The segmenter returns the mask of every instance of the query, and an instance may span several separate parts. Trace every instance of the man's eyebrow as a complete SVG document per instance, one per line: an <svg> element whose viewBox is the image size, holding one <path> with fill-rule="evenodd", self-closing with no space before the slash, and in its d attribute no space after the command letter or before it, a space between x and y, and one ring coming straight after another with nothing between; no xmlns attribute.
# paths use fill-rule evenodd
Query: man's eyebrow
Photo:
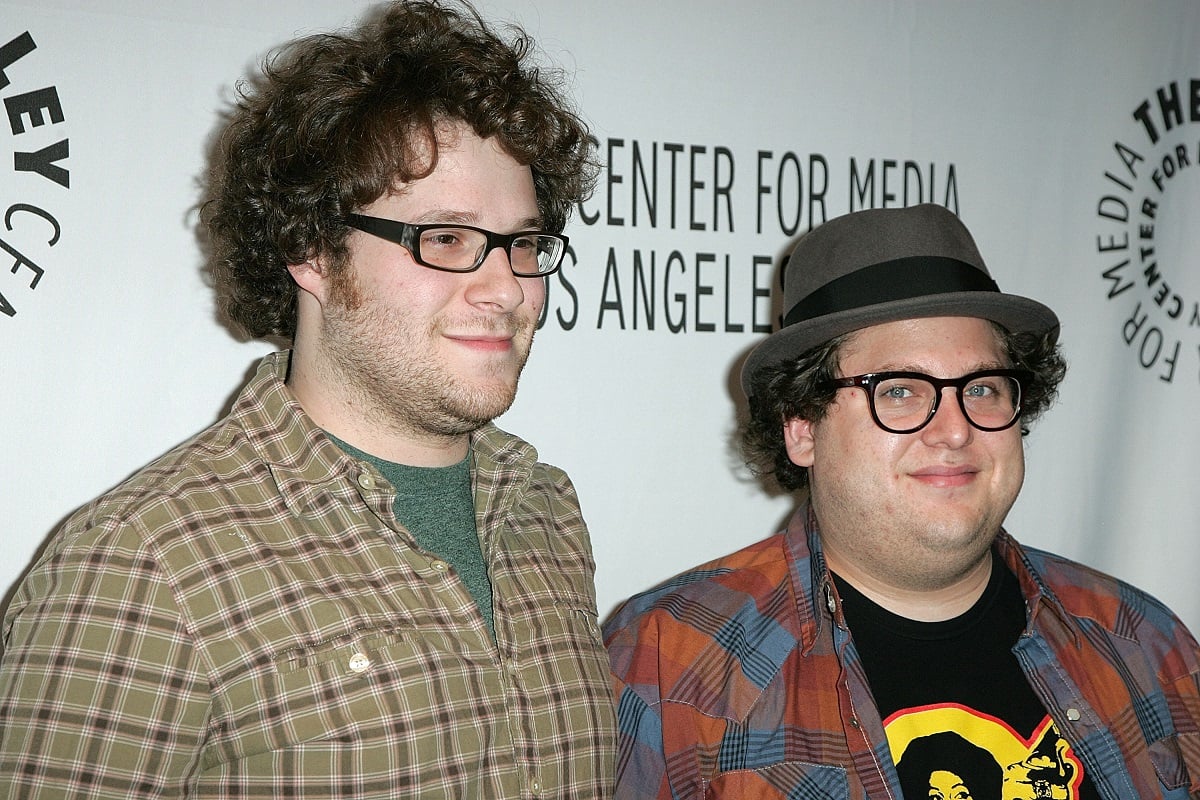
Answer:
<svg viewBox="0 0 1200 800"><path fill-rule="evenodd" d="M958 376L939 376L929 372L927 367L911 363L888 362L877 368L868 371L868 373L891 372L912 372L930 375L934 377L958 377L980 371L996 369L1005 369L1010 366L1002 360L996 358L978 362L962 371Z"/></svg>
<svg viewBox="0 0 1200 800"><path fill-rule="evenodd" d="M434 208L417 215L411 219L412 224L433 224L440 223L474 225L478 222L478 215L473 212L459 211L442 208Z"/></svg>
<svg viewBox="0 0 1200 800"><path fill-rule="evenodd" d="M435 208L421 214L411 220L411 224L434 224L443 223L448 224L467 225L479 227L479 215L474 212L439 208ZM510 227L512 231L539 230L543 224L543 218L539 215L522 218Z"/></svg>

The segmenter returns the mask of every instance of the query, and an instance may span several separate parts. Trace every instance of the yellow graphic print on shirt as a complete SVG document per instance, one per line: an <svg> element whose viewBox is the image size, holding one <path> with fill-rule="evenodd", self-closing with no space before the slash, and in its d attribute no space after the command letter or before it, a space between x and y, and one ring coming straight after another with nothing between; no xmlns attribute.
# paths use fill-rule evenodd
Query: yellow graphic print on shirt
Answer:
<svg viewBox="0 0 1200 800"><path fill-rule="evenodd" d="M885 720L886 733L906 800L1079 800L1083 771L1081 764L1048 715L1028 737L1023 737L1002 720L957 704L941 704L900 711Z"/></svg>

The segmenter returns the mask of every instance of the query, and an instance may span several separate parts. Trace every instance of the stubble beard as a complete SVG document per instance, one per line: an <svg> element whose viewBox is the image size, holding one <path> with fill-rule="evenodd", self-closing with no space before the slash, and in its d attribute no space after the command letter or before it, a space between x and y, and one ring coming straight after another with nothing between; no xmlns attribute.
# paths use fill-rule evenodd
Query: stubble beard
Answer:
<svg viewBox="0 0 1200 800"><path fill-rule="evenodd" d="M325 359L345 393L368 422L402 434L437 439L453 438L474 432L509 409L514 401L517 385L531 349L534 327L531 321L510 313L493 317L475 316L437 319L421 327L393 312L385 315L379 307L366 304L349 280L332 293L325 318ZM469 376L457 375L439 355L436 346L445 330L511 335L513 351L508 358L496 357Z"/></svg>

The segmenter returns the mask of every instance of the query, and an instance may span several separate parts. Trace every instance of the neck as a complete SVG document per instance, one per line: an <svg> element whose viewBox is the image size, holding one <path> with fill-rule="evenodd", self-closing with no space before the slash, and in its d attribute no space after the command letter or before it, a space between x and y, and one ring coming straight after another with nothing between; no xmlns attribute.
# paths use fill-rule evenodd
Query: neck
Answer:
<svg viewBox="0 0 1200 800"><path fill-rule="evenodd" d="M350 382L338 380L310 358L311 348L303 347L298 337L292 356L289 373L286 383L300 405L317 426L356 448L383 460L405 465L423 467L441 467L453 465L465 458L469 449L469 434L443 436L415 430L398 422L379 412L367 398L353 396L345 391Z"/></svg>
<svg viewBox="0 0 1200 800"><path fill-rule="evenodd" d="M940 585L915 587L895 585L844 559L835 551L826 550L825 557L829 569L875 603L893 613L911 620L926 622L944 621L958 616L969 610L985 591L991 575L991 552L987 551L984 556L961 573L948 579Z"/></svg>

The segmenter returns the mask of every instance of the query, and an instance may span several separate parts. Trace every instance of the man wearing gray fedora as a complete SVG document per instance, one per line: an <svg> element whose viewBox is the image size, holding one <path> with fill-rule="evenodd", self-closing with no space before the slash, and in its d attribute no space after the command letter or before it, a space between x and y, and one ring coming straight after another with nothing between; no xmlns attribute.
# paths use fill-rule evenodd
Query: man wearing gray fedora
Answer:
<svg viewBox="0 0 1200 800"><path fill-rule="evenodd" d="M1200 654L1195 639L1167 608L1136 588L1064 558L1020 545L1001 526L1021 487L1024 471L1022 436L1053 400L1064 372L1055 313L1036 301L1000 292L964 225L944 207L865 210L831 220L798 241L785 274L783 327L751 352L741 376L750 403L743 444L750 463L806 498L783 532L675 578L624 603L605 627L619 709L618 798L1185 798L1200 795Z"/></svg>

